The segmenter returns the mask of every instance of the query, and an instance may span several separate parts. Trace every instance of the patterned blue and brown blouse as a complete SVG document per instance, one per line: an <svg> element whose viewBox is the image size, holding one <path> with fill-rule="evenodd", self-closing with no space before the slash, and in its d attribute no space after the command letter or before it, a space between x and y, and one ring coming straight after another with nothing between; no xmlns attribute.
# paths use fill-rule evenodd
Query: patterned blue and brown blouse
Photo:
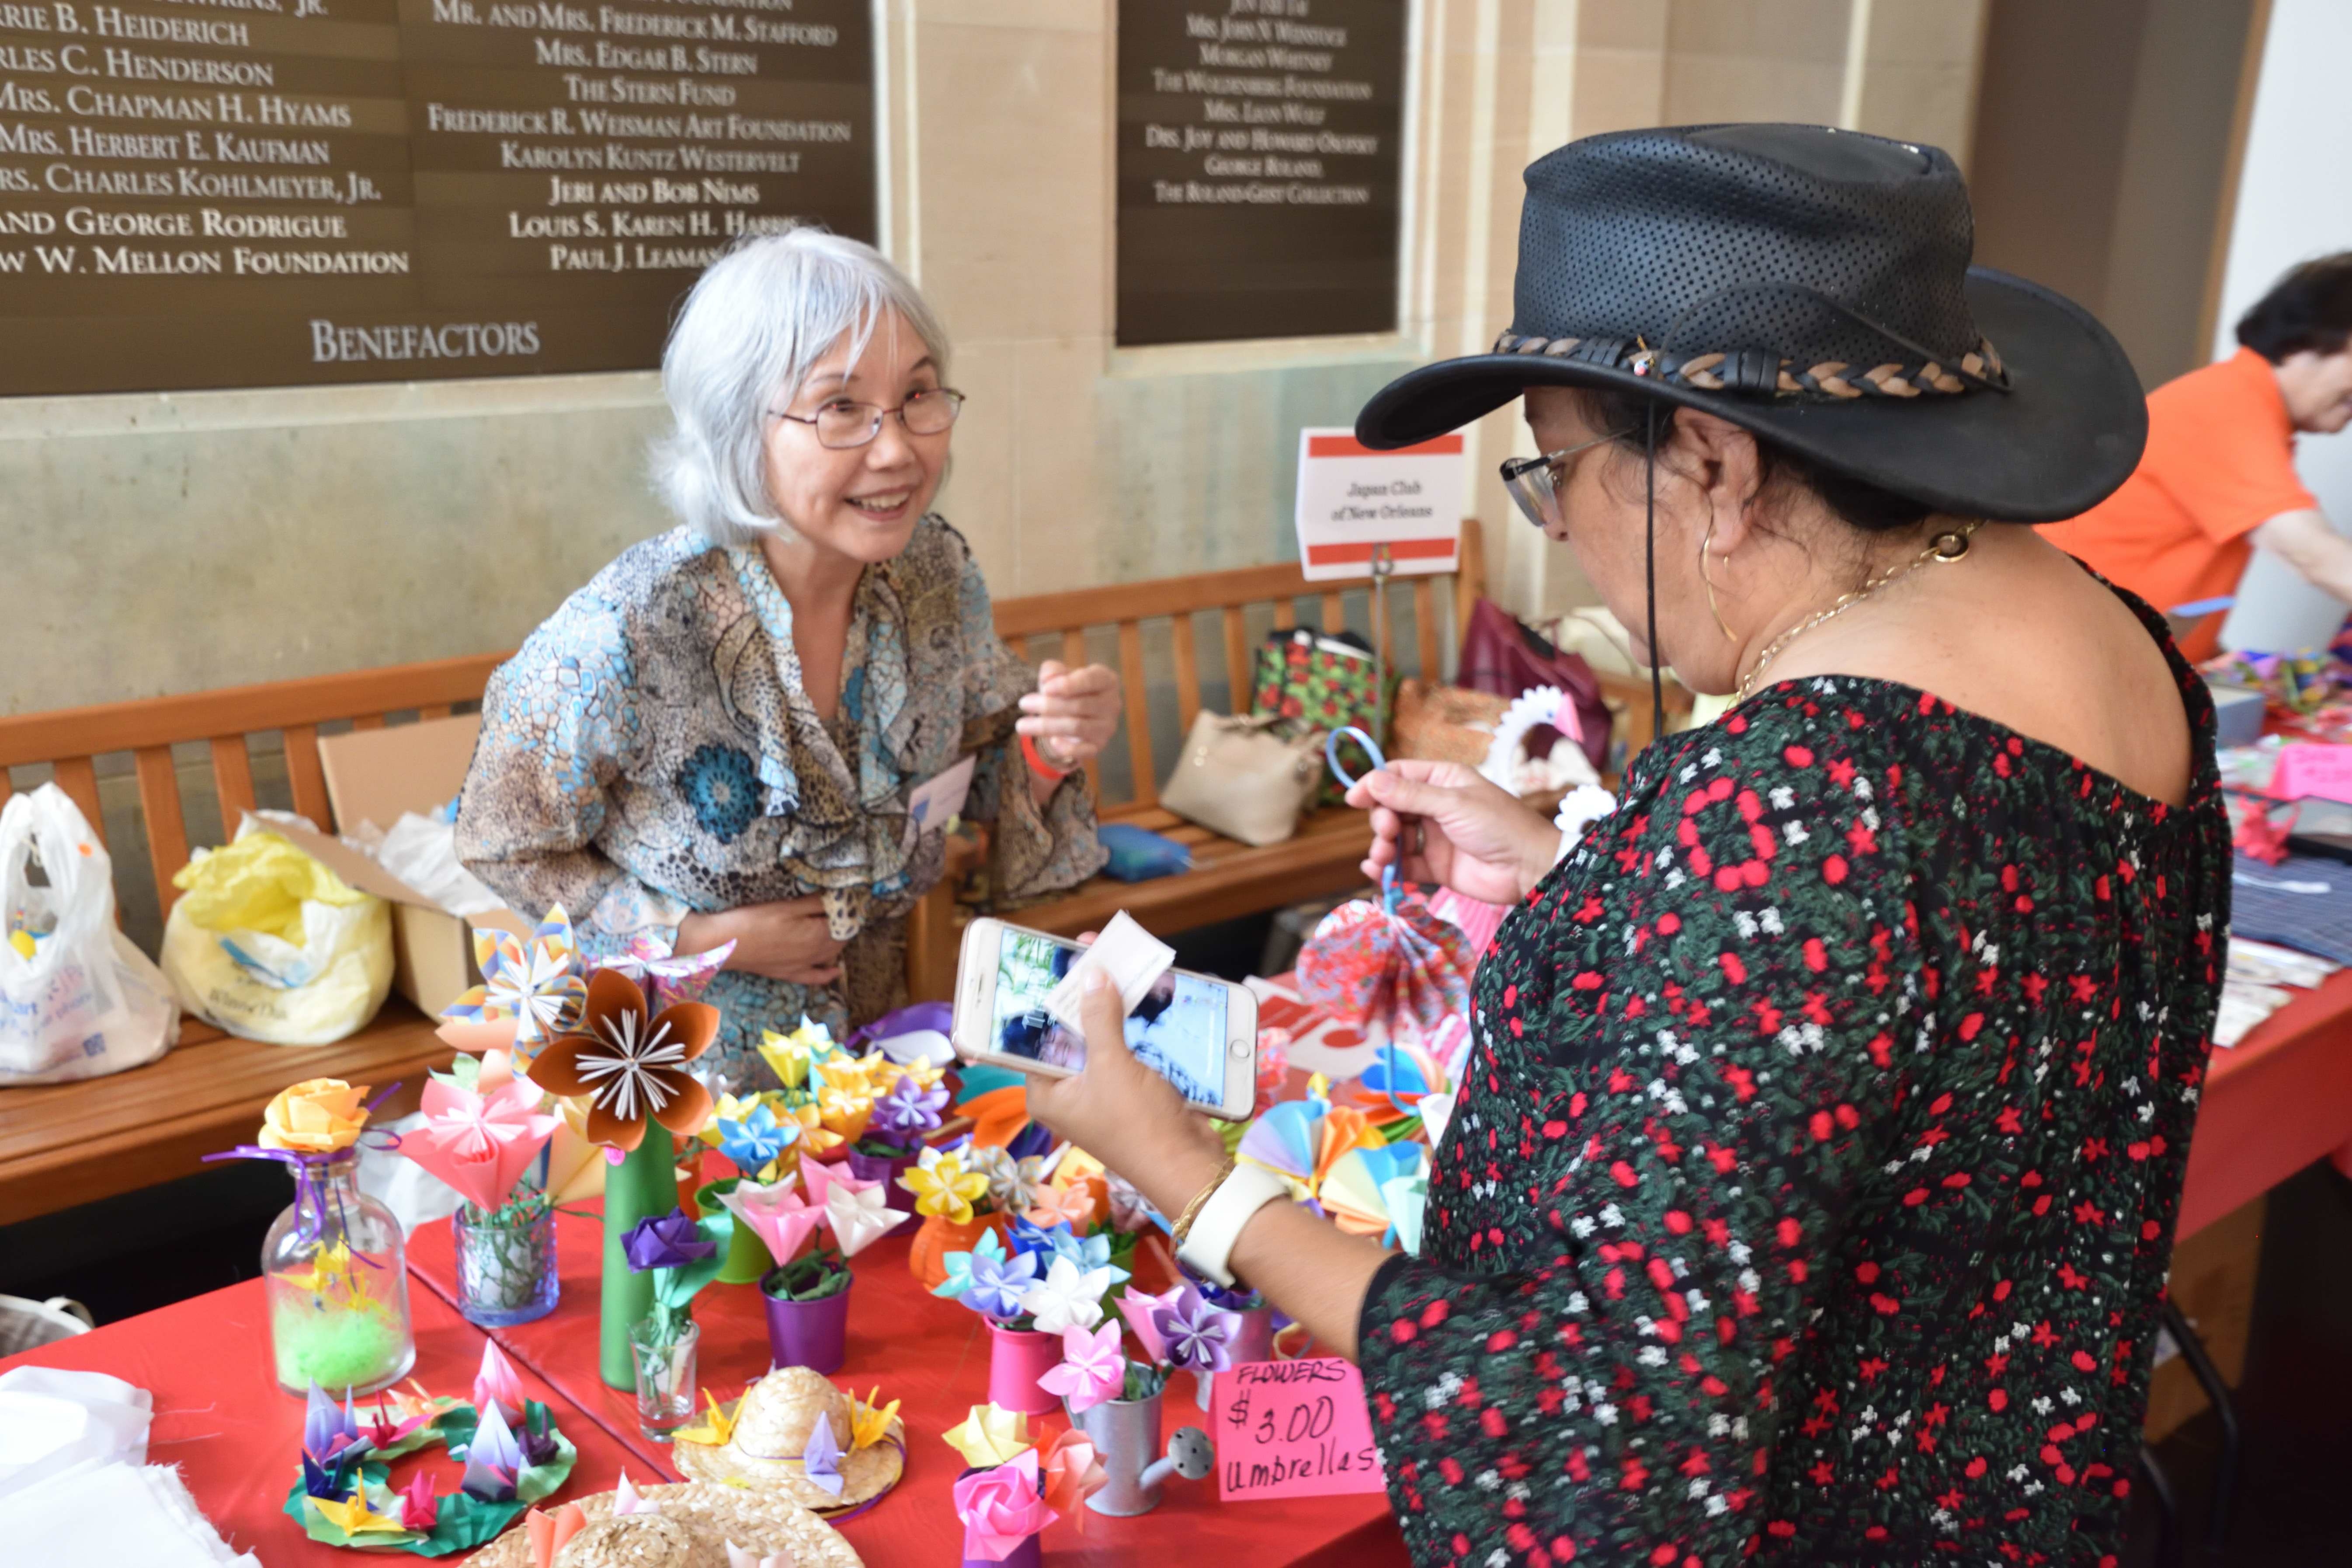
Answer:
<svg viewBox="0 0 2352 1568"><path fill-rule="evenodd" d="M1391 1489L1416 1563L1491 1568L1589 1563L1722 1568L1743 1563L2114 1564L2121 1545L2172 1233L2225 959L2231 843L2213 765L2210 701L2174 654L2199 759L2186 807L2168 807L2053 749L1906 686L1841 677L1780 682L1715 723L1650 748L1629 776L1623 801L1504 922L1477 974L1473 1058L1432 1178L1425 1257L1385 1264L1362 1307L1361 1358Z"/></svg>
<svg viewBox="0 0 2352 1568"><path fill-rule="evenodd" d="M990 884L999 900L1017 900L1077 884L1103 862L1082 774L1038 807L1012 728L1035 674L994 633L988 593L964 539L939 517L926 517L899 557L866 570L856 592L835 722L822 721L803 689L789 605L756 547L719 548L682 527L631 548L571 597L491 679L457 824L459 858L520 911L533 916L562 904L591 952L620 949L640 933L671 941L684 915L822 894L835 936L847 939L840 984L814 989L729 970L709 992L725 1016L719 1048L738 1082L768 1083L755 1048L764 1029L790 1030L805 1014L837 1030L869 1020L904 998L904 913L941 875L944 824L910 831L909 793L973 752L978 763L963 816L992 824Z"/></svg>

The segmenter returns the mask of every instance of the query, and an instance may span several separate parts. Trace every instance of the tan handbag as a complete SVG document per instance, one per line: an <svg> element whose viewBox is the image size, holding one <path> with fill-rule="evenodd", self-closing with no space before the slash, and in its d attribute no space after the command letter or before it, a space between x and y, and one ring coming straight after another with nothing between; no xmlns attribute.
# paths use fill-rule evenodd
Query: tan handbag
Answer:
<svg viewBox="0 0 2352 1568"><path fill-rule="evenodd" d="M1285 841L1295 835L1300 813L1313 795L1323 768L1322 735L1318 731L1287 740L1276 731L1284 721L1275 715L1239 718L1205 711L1197 716L1173 772L1161 791L1160 804L1169 811L1223 836L1256 847Z"/></svg>

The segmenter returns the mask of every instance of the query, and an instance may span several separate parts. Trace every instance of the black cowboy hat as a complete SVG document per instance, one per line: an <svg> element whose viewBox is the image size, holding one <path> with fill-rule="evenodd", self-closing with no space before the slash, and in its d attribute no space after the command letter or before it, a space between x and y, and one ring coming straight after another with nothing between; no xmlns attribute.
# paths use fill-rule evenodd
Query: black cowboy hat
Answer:
<svg viewBox="0 0 2352 1568"><path fill-rule="evenodd" d="M1381 390L1357 417L1358 439L1375 449L1408 446L1464 426L1540 384L1634 390L1717 415L1815 463L1952 514L2027 523L2074 517L2115 490L2137 466L2147 435L2144 395L2122 348L2091 314L2052 290L1970 262L1974 224L1961 174L1944 151L1816 125L1735 124L1637 131L1583 138L1528 168L1512 326L1492 352L1422 366Z"/></svg>

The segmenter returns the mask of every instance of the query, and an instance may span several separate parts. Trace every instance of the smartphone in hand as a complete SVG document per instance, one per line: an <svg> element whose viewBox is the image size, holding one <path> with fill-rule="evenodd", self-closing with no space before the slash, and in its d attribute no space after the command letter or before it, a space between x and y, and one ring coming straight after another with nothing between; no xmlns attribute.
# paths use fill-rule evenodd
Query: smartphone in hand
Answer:
<svg viewBox="0 0 2352 1568"><path fill-rule="evenodd" d="M1086 949L1080 943L983 917L970 921L961 947L952 1037L959 1057L1040 1076L1072 1077L1085 1067L1086 1041L1046 1010L1046 998ZM1126 1040L1137 1058L1158 1071L1199 1110L1226 1120L1246 1120L1255 1109L1256 998L1244 984L1171 968L1126 1018Z"/></svg>

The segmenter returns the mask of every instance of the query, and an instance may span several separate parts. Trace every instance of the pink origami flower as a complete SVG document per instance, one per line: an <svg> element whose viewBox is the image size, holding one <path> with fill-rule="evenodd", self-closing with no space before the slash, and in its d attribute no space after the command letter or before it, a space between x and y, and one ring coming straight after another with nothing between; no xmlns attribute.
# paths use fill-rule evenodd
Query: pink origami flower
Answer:
<svg viewBox="0 0 2352 1568"><path fill-rule="evenodd" d="M965 1528L963 1556L968 1561L1003 1562L1025 1540L1050 1526L1061 1517L1044 1500L1036 1450L1028 1448L1009 1462L962 1476L953 1484L953 1501Z"/></svg>
<svg viewBox="0 0 2352 1568"><path fill-rule="evenodd" d="M1153 1320L1156 1312L1177 1306L1184 1289L1181 1284L1160 1295L1150 1295L1129 1287L1115 1303L1129 1326L1136 1334L1150 1361L1162 1363L1168 1360L1164 1341Z"/></svg>
<svg viewBox="0 0 2352 1568"><path fill-rule="evenodd" d="M1083 1506L1086 1499L1108 1484L1108 1477L1096 1446L1081 1428L1073 1427L1058 1435L1044 1450L1042 1465L1044 1500L1048 1507L1071 1521L1083 1533L1088 1510Z"/></svg>
<svg viewBox="0 0 2352 1568"><path fill-rule="evenodd" d="M493 1405L510 1429L522 1424L524 1416L524 1395L518 1374L495 1341L486 1340L482 1360L472 1389L473 1400L478 1411L486 1413Z"/></svg>
<svg viewBox="0 0 2352 1568"><path fill-rule="evenodd" d="M1092 1331L1073 1326L1063 1333L1064 1360L1036 1377L1040 1389L1066 1397L1073 1415L1119 1397L1126 1377L1126 1363L1119 1322L1109 1321Z"/></svg>
<svg viewBox="0 0 2352 1568"><path fill-rule="evenodd" d="M812 1204L789 1182L762 1186L745 1181L720 1195L720 1200L740 1224L748 1226L767 1247L772 1257L780 1264L793 1260L826 1216L822 1206Z"/></svg>
<svg viewBox="0 0 2352 1568"><path fill-rule="evenodd" d="M513 1080L485 1095L434 1079L425 1089L422 1102L425 1123L401 1137L398 1152L451 1186L477 1208L488 1213L504 1205L520 1176L562 1124L559 1116L537 1114L540 1091L525 1080Z"/></svg>

